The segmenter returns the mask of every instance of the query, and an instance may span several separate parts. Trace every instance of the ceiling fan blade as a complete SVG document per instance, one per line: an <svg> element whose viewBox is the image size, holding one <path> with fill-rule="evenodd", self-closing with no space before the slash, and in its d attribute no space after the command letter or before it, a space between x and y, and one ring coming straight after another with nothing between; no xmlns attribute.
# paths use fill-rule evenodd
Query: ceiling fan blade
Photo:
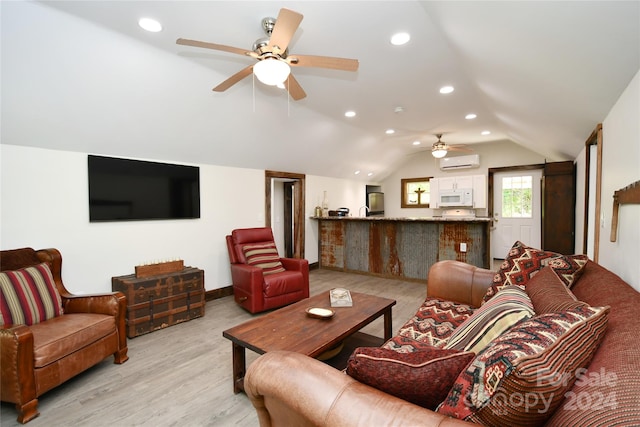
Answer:
<svg viewBox="0 0 640 427"><path fill-rule="evenodd" d="M277 52L273 52L278 54L283 53L287 48L303 17L303 15L288 9L282 8L279 13L269 41L269 46L276 46L280 50Z"/></svg>
<svg viewBox="0 0 640 427"><path fill-rule="evenodd" d="M284 85L286 89L294 100L298 100L302 99L306 97L306 93L302 88L299 83L291 73L286 81L285 79Z"/></svg>
<svg viewBox="0 0 640 427"><path fill-rule="evenodd" d="M449 145L447 146L448 150L453 151L460 151L469 152L474 151L465 145L461 144L456 144L454 145Z"/></svg>
<svg viewBox="0 0 640 427"><path fill-rule="evenodd" d="M222 51L233 53L246 56L258 56L254 52L248 51L244 49L218 44L180 38L175 42L180 45L185 45L204 48Z"/></svg>
<svg viewBox="0 0 640 427"><path fill-rule="evenodd" d="M250 75L253 69L253 65L250 65L232 76L214 88L213 87L213 91L222 92L226 90L244 78Z"/></svg>
<svg viewBox="0 0 640 427"><path fill-rule="evenodd" d="M306 55L291 55L288 59L292 66L326 68L347 71L357 71L359 66L359 61L355 59L350 59L333 57Z"/></svg>

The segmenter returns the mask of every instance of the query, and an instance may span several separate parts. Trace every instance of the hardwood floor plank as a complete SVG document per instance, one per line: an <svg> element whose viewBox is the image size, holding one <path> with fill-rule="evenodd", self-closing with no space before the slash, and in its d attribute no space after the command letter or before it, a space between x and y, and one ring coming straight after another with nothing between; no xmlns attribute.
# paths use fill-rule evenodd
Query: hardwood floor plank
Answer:
<svg viewBox="0 0 640 427"><path fill-rule="evenodd" d="M40 416L29 423L29 427L70 426L77 427L92 426L149 426L258 426L257 414L244 393L233 395L232 378L231 342L222 337L222 331L259 315L252 315L237 305L231 296L207 302L205 316L128 340L130 360L122 365L114 365L112 357L106 360L42 396L39 400ZM335 287L341 287L356 291L395 299L397 303L393 308L393 333L410 318L425 299L426 287L424 283L387 279L320 269L310 271L310 293L314 295ZM7 427L18 426L14 405L3 402L0 408L0 425ZM361 331L379 337L383 337L383 321L380 317ZM247 367L259 356L247 350Z"/></svg>

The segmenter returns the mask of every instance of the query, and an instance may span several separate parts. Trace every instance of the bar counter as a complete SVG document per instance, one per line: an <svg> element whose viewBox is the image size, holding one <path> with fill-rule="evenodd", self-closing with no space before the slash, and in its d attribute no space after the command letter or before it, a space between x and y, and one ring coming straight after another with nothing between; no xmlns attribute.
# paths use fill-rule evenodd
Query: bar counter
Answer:
<svg viewBox="0 0 640 427"><path fill-rule="evenodd" d="M311 217L318 221L319 233L319 267L342 271L365 273L378 276L408 280L426 280L430 266L440 260L450 259L457 260L488 269L490 262L489 242L491 218L481 217L472 218L414 217L391 218L387 217ZM461 243L466 243L466 251L461 251Z"/></svg>

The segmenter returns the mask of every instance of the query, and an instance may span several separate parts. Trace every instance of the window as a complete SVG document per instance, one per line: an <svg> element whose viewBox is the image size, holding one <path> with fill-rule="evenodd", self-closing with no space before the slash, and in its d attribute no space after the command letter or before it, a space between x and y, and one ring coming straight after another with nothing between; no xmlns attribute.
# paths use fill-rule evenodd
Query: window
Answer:
<svg viewBox="0 0 640 427"><path fill-rule="evenodd" d="M516 176L514 177L504 177L502 181L502 216L505 218L532 218L532 199L533 187L532 176Z"/></svg>
<svg viewBox="0 0 640 427"><path fill-rule="evenodd" d="M430 177L425 177L421 178L401 179L401 208L428 208L430 201L430 183L429 181Z"/></svg>

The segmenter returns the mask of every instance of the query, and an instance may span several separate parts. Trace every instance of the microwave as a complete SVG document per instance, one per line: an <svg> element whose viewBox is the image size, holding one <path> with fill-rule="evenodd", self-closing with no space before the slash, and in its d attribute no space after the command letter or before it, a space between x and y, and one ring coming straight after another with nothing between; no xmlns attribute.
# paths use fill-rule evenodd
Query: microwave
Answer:
<svg viewBox="0 0 640 427"><path fill-rule="evenodd" d="M453 189L451 190L444 190L439 193L439 207L473 207L473 189Z"/></svg>

